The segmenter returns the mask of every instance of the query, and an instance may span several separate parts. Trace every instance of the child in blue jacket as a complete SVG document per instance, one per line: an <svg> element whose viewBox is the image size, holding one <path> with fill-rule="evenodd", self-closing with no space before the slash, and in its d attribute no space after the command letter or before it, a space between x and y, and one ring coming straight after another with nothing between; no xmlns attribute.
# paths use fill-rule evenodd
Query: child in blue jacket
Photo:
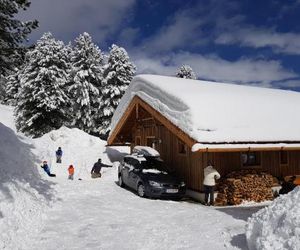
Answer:
<svg viewBox="0 0 300 250"><path fill-rule="evenodd" d="M40 167L44 169L44 170L48 175L48 176L52 177L56 177L56 175L55 174L51 174L50 169L47 163L47 161L43 161L43 165Z"/></svg>
<svg viewBox="0 0 300 250"><path fill-rule="evenodd" d="M56 163L61 163L62 162L61 157L62 159L62 155L63 153L61 147L58 147L58 150L56 152Z"/></svg>

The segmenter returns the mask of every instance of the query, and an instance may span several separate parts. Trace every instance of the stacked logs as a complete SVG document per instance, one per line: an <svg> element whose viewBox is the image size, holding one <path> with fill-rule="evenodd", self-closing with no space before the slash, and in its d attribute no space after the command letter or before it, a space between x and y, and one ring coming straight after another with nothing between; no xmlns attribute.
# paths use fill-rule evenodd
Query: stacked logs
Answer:
<svg viewBox="0 0 300 250"><path fill-rule="evenodd" d="M240 204L245 201L249 201L260 202L273 199L272 189L271 189L274 184L274 180L273 176L264 172L260 172L255 170L242 170L238 171L235 171L227 175L224 179L220 180L217 189L218 191L218 195L215 201L215 205L223 206L226 205L236 205Z"/></svg>

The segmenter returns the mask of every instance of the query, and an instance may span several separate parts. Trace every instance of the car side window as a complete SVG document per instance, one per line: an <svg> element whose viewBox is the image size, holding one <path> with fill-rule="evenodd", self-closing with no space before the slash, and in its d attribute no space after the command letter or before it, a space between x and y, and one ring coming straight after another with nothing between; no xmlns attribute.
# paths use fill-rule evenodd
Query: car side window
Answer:
<svg viewBox="0 0 300 250"><path fill-rule="evenodd" d="M141 165L139 161L135 159L132 159L131 164L135 169L139 169Z"/></svg>
<svg viewBox="0 0 300 250"><path fill-rule="evenodd" d="M131 162L131 158L124 158L124 166L129 167L132 165Z"/></svg>

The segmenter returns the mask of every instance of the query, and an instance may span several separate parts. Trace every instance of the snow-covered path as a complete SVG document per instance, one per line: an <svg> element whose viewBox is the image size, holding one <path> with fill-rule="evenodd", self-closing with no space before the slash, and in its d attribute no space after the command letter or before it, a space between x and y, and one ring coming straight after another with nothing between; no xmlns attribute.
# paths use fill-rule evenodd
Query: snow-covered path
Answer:
<svg viewBox="0 0 300 250"><path fill-rule="evenodd" d="M89 172L94 162L101 157L105 163L110 164L120 159L129 148L106 148L104 142L77 129L70 129L63 127L56 131L52 131L40 138L32 139L15 134L15 130L11 108L4 106L0 106L0 122L3 123L0 132L7 138L5 144L0 144L0 158L2 153L8 163L0 162L0 169L5 174L5 186L0 186L0 230L6 234L0 234L0 248L7 249L41 249L46 250L81 249L146 249L209 249L213 250L230 249L247 249L244 231L247 218L259 209L254 207L218 208L206 207L188 200L180 202L139 198L134 192L121 188L116 184L117 176L117 163L111 168L102 169L103 177L100 179L91 179ZM52 172L57 174L56 178L48 177L39 166L42 160L48 160ZM64 152L62 164L56 165L54 157L54 152L60 145ZM67 179L67 169L69 164L73 164L75 168L75 177L73 181ZM31 158L26 159L28 151L32 154ZM28 171L24 180L22 171Z"/></svg>
<svg viewBox="0 0 300 250"><path fill-rule="evenodd" d="M243 236L245 220L248 216L257 211L257 208L241 208L217 210L213 208L204 207L196 203L153 200L140 198L130 191L119 187L116 183L116 168L104 170L103 179L70 181L60 179L56 188L58 200L47 213L47 218L44 222L44 228L34 239L30 249L141 249L207 249L208 245L210 249L247 249L244 234Z"/></svg>

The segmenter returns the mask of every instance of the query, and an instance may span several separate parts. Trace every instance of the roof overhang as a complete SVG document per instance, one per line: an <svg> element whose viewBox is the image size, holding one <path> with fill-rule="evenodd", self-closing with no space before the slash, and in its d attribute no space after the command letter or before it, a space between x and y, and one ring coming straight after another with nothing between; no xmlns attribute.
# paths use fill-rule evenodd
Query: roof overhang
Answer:
<svg viewBox="0 0 300 250"><path fill-rule="evenodd" d="M134 96L133 98L126 109L126 110L117 124L113 130L111 131L107 141L109 146L115 144L116 139L122 128L126 123L126 122L130 116L131 113L133 112L140 106L144 109L153 117L166 127L174 134L180 139L188 146L191 148L197 141L192 138L175 125L169 120L159 112L152 107L138 96Z"/></svg>
<svg viewBox="0 0 300 250"><path fill-rule="evenodd" d="M290 150L300 150L300 142L296 143L273 143L269 142L271 143L265 143L261 144L257 143L249 143L245 144L241 143L235 143L231 144L229 143L219 144L197 143L193 145L192 150L194 152L230 152L251 151L269 151Z"/></svg>
<svg viewBox="0 0 300 250"><path fill-rule="evenodd" d="M245 142L218 142L220 143L212 142L198 142L192 138L175 125L169 120L159 112L152 107L138 96L134 96L126 109L126 110L110 134L107 141L109 146L117 145L120 146L128 145L128 143L120 143L116 141L118 135L129 118L131 113L136 111L139 106L143 107L149 114L159 121L188 146L191 148L192 152L230 152L253 151L268 151L291 150L300 150L300 141L287 141L257 142L253 142L249 141Z"/></svg>

